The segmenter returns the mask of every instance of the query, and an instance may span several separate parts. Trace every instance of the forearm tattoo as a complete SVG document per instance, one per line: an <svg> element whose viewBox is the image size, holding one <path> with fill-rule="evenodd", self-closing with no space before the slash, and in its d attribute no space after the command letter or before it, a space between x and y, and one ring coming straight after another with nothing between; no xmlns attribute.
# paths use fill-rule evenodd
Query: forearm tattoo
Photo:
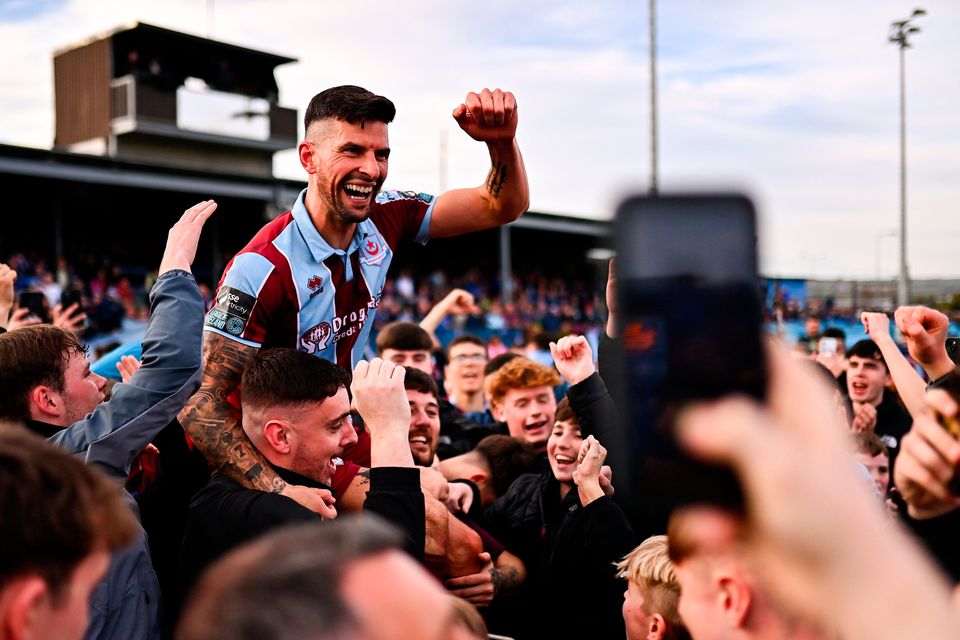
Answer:
<svg viewBox="0 0 960 640"><path fill-rule="evenodd" d="M256 354L256 349L209 332L204 334L203 347L203 376L200 389L188 402L180 415L181 423L201 452L224 474L247 487L275 493L282 491L287 484L272 471L262 454L253 447L243 432L240 422L231 417L227 398L240 382L244 368Z"/></svg>
<svg viewBox="0 0 960 640"><path fill-rule="evenodd" d="M494 595L499 593L506 582L505 577L501 571L495 567L491 567L489 570L491 577Z"/></svg>
<svg viewBox="0 0 960 640"><path fill-rule="evenodd" d="M486 185L487 190L494 199L499 199L507 179L507 165L497 160L493 160L492 166L487 178Z"/></svg>
<svg viewBox="0 0 960 640"><path fill-rule="evenodd" d="M370 477L370 469L363 469L357 473L357 486L361 488L365 491L369 491Z"/></svg>

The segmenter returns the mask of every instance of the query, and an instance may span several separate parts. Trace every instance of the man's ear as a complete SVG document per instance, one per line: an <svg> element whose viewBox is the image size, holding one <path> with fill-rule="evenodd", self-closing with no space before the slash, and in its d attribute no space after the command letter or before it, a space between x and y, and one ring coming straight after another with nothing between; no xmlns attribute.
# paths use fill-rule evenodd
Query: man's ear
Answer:
<svg viewBox="0 0 960 640"><path fill-rule="evenodd" d="M666 622L663 616L659 613L653 613L648 616L648 630L646 640L661 640L665 637L667 630Z"/></svg>
<svg viewBox="0 0 960 640"><path fill-rule="evenodd" d="M61 394L55 391L51 387L44 385L38 385L29 390L29 401L31 413L41 420L59 417L63 411L63 402Z"/></svg>
<svg viewBox="0 0 960 640"><path fill-rule="evenodd" d="M490 474L487 472L479 469L475 469L468 477L468 479L479 487L490 480Z"/></svg>
<svg viewBox="0 0 960 640"><path fill-rule="evenodd" d="M498 402L492 401L490 403L490 410L495 420L501 422L505 422L505 415L502 404Z"/></svg>
<svg viewBox="0 0 960 640"><path fill-rule="evenodd" d="M718 578L717 596L720 600L719 604L724 617L730 623L730 628L735 629L744 628L750 609L752 596L749 585L737 576L729 575Z"/></svg>
<svg viewBox="0 0 960 640"><path fill-rule="evenodd" d="M308 174L312 174L316 173L316 166L314 160L314 146L312 143L305 141L301 141L298 146L298 157L303 168Z"/></svg>
<svg viewBox="0 0 960 640"><path fill-rule="evenodd" d="M267 422L263 429L264 438L270 447L280 454L288 454L291 452L292 444L291 440L294 435L286 422L274 419Z"/></svg>
<svg viewBox="0 0 960 640"><path fill-rule="evenodd" d="M45 617L49 616L49 608L50 596L46 582L38 575L29 575L16 579L4 589L0 599L0 636L14 640L23 640L36 636L35 630L38 624L42 624Z"/></svg>

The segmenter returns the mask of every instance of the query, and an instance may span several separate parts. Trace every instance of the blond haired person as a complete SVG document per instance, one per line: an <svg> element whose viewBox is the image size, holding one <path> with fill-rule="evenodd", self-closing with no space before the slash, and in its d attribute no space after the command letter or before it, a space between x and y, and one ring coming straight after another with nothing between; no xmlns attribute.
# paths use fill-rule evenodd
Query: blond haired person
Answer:
<svg viewBox="0 0 960 640"><path fill-rule="evenodd" d="M624 593L623 614L628 640L689 640L690 636L680 619L677 609L680 590L674 570L668 555L668 540L666 535L657 535L646 539L628 554L616 565L619 577L627 580L627 588Z"/></svg>

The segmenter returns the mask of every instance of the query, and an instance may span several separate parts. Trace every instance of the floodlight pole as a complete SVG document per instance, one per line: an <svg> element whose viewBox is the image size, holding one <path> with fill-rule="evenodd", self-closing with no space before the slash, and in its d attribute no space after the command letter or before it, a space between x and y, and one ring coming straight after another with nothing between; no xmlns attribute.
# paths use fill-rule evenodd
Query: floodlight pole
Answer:
<svg viewBox="0 0 960 640"><path fill-rule="evenodd" d="M907 244L906 221L907 214L906 177L906 109L905 60L905 49L910 47L909 36L919 32L920 28L912 23L915 19L926 14L925 10L917 7L909 18L892 22L888 39L899 47L900 133L900 215L899 226L900 260L897 294L897 306L904 306L909 304L909 275L907 263Z"/></svg>

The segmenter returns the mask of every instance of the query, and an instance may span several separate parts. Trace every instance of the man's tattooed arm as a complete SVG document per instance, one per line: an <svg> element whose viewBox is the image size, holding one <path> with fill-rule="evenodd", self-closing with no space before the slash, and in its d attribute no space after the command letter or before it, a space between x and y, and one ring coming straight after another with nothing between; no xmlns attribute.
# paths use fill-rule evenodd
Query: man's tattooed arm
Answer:
<svg viewBox="0 0 960 640"><path fill-rule="evenodd" d="M526 578L526 569L524 564L520 558L512 554L508 551L503 551L498 558L493 569L491 569L494 585L495 593L499 593L504 590L508 592L519 586Z"/></svg>
<svg viewBox="0 0 960 640"><path fill-rule="evenodd" d="M285 482L277 476L261 453L255 449L243 432L240 422L232 417L227 397L240 383L243 370L256 355L257 349L234 341L212 332L205 332L203 342L203 372L200 389L187 403L179 417L181 423L199 449L220 472L246 487L279 494L286 486Z"/></svg>
<svg viewBox="0 0 960 640"><path fill-rule="evenodd" d="M484 181L480 186L468 189L456 189L444 192L437 199L430 222L429 235L433 238L449 237L508 224L521 216L529 208L529 191L525 167L515 140L488 142L490 157L490 169Z"/></svg>
<svg viewBox="0 0 960 640"><path fill-rule="evenodd" d="M495 199L499 199L501 195L504 185L507 179L507 165L499 160L493 159L492 164L486 183L486 187L489 194Z"/></svg>

